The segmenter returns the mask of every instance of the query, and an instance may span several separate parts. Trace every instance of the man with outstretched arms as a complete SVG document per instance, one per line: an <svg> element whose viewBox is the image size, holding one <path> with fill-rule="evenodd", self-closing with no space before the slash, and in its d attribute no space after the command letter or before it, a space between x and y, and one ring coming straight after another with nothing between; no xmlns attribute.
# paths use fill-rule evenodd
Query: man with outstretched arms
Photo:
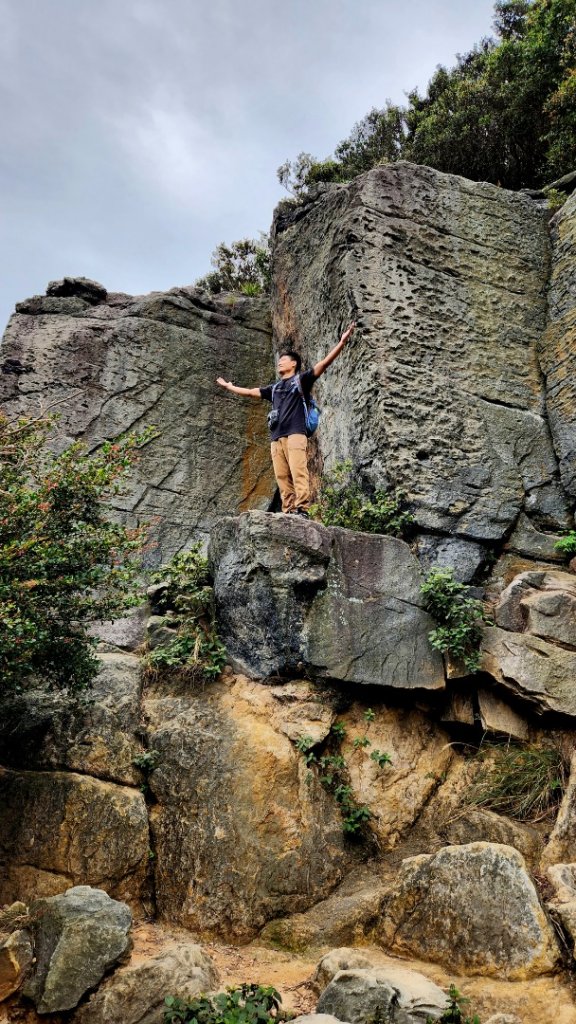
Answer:
<svg viewBox="0 0 576 1024"><path fill-rule="evenodd" d="M264 387L244 388L218 377L217 384L235 394L268 401L273 405L268 417L271 436L271 452L274 471L282 502L282 512L307 517L310 500L310 490L307 460L307 404L315 382L339 355L355 329L354 321L347 327L336 346L312 368L301 373L301 357L292 350L282 351L278 358L277 369L279 380L275 383Z"/></svg>

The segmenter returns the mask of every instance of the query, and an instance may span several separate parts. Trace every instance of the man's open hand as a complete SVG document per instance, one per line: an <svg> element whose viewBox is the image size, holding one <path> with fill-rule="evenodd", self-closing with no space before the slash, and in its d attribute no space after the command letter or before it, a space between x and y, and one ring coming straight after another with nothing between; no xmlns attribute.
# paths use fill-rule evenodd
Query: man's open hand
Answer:
<svg viewBox="0 0 576 1024"><path fill-rule="evenodd" d="M356 322L351 322L345 330L342 335L340 341L344 343L347 342L350 337L354 331L356 327Z"/></svg>
<svg viewBox="0 0 576 1024"><path fill-rule="evenodd" d="M221 377L217 378L216 383L222 387L229 390L233 386L231 381L227 381L225 380Z"/></svg>

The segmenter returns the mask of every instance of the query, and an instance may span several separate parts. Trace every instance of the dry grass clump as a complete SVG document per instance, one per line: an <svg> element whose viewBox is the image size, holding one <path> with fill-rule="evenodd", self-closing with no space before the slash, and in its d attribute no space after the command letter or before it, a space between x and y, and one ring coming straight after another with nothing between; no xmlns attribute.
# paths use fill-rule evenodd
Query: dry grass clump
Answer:
<svg viewBox="0 0 576 1024"><path fill-rule="evenodd" d="M476 755L485 761L483 767L477 774L468 796L469 802L520 821L539 822L552 818L556 813L566 787L568 771L562 752L557 747L523 746L511 744L506 746L486 745Z"/></svg>

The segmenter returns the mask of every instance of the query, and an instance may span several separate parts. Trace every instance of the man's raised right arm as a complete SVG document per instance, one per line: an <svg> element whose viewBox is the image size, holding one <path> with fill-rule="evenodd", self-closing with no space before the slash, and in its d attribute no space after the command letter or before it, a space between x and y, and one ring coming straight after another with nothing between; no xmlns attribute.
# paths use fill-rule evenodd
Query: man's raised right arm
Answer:
<svg viewBox="0 0 576 1024"><path fill-rule="evenodd" d="M261 392L259 387L253 388L245 388L234 385L232 382L223 380L225 379L218 377L216 383L225 389L235 394L261 399Z"/></svg>

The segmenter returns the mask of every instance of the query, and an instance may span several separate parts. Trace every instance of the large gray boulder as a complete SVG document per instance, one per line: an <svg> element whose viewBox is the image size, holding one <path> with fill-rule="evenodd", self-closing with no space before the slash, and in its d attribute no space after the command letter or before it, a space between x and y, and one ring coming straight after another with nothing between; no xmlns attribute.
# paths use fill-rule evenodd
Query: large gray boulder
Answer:
<svg viewBox="0 0 576 1024"><path fill-rule="evenodd" d="M523 632L576 649L576 576L560 570L526 572L518 574L501 595L494 613L495 622L500 628L515 632Z"/></svg>
<svg viewBox="0 0 576 1024"><path fill-rule="evenodd" d="M559 958L559 951L552 928L546 917L521 855L511 847L494 843L478 842L466 845L446 847L435 854L411 857L403 861L395 889L381 919L380 939L392 951L434 962L461 973L521 980L552 972Z"/></svg>
<svg viewBox="0 0 576 1024"><path fill-rule="evenodd" d="M203 993L211 992L218 986L219 978L217 968L198 944L182 942L176 942L163 948L156 956L139 959L117 969L109 978L105 979L88 1001L73 1016L74 1024L154 1024L163 1024L166 995L176 995L184 999L191 999Z"/></svg>
<svg viewBox="0 0 576 1024"><path fill-rule="evenodd" d="M326 527L294 517L253 512L218 522L211 536L210 555L214 570L219 629L233 664L250 675L263 678L307 670L317 676L344 682L370 684L402 689L441 689L446 685L442 657L429 646L428 634L435 624L424 610L420 589L423 576L407 543L391 537Z"/></svg>
<svg viewBox="0 0 576 1024"><path fill-rule="evenodd" d="M346 184L324 187L303 207L280 206L275 218L272 302L275 334L280 346L290 337L313 363L333 345L342 327L354 316L361 322L357 333L317 387L324 414L318 442L325 463L349 457L367 481L377 486L397 485L408 495L420 526L473 543L503 541L523 511L539 529L561 531L567 526L569 508L558 481L558 466L546 417L546 393L536 352L546 323L546 289L549 267L547 211L527 195L401 162L375 168ZM557 419L563 411L567 431L574 433L574 403L567 407L561 381L575 377L557 353ZM572 272L569 258L574 243L572 230L562 249L565 281ZM566 330L558 330L558 347L570 352ZM565 325L569 328L568 287L564 288ZM566 448L564 463L576 464Z"/></svg>
<svg viewBox="0 0 576 1024"><path fill-rule="evenodd" d="M118 515L130 524L143 520L153 524L146 557L149 564L160 564L195 537L205 538L216 516L253 508L267 508L275 490L264 409L251 400L230 395L214 384L218 374L243 385L267 384L274 377L268 300L228 295L214 298L194 288L179 288L137 297L110 293L93 282L72 278L49 285L49 294L19 303L5 333L0 356L0 404L9 416L36 415L40 408L59 402L58 444L61 448L74 439L83 439L90 449L129 430L158 425L159 439L144 448L125 495L115 498Z"/></svg>
<svg viewBox="0 0 576 1024"><path fill-rule="evenodd" d="M445 993L436 985L418 972L401 967L388 966L345 970L338 972L322 994L317 1005L317 1013L332 1014L342 1021L347 1021L351 1024L365 1024L369 1019L389 1020L391 1024L426 1024L430 1021L439 1020L448 1003Z"/></svg>
<svg viewBox="0 0 576 1024"><path fill-rule="evenodd" d="M52 1013L71 1009L77 1005L84 993L95 987L108 969L128 951L132 918L129 908L124 904L111 899L106 893L88 886L77 886L60 895L35 901L30 908L31 925L34 935L35 961L34 970L23 987L23 993L32 999L40 1013Z"/></svg>

